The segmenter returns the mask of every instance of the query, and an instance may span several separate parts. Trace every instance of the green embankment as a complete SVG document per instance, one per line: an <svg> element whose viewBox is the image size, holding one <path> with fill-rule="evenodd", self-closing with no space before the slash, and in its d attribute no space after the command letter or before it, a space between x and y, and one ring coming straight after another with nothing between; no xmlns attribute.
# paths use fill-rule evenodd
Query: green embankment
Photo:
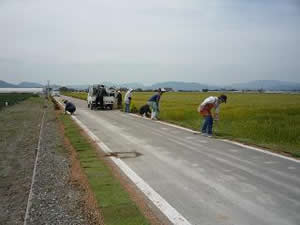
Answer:
<svg viewBox="0 0 300 225"><path fill-rule="evenodd" d="M65 129L65 134L69 139L72 145L77 152L79 162L80 160L81 167L87 176L91 188L96 198L98 205L100 208L106 225L147 225L149 224L145 218L141 213L135 204L130 198L127 192L123 188L117 179L113 175L111 169L107 167L103 161L98 157L96 151L85 137L80 134L80 129L68 115L60 115L59 119L63 122Z"/></svg>
<svg viewBox="0 0 300 225"><path fill-rule="evenodd" d="M214 125L214 132L217 137L227 138L249 144L265 147L277 152L285 152L289 153L295 157L300 157L300 94L269 94L247 93L227 93L228 99L227 105L222 103L220 113L220 121ZM163 94L161 99L160 116L161 120L163 120L196 130L199 130L202 123L202 119L199 115L196 110L199 104L208 96L217 96L221 93L203 93L195 92L191 93L172 92ZM134 92L132 98L133 99L131 108L138 108L147 102L148 98L154 93L146 92ZM70 93L68 94L82 99L86 99L87 93Z"/></svg>

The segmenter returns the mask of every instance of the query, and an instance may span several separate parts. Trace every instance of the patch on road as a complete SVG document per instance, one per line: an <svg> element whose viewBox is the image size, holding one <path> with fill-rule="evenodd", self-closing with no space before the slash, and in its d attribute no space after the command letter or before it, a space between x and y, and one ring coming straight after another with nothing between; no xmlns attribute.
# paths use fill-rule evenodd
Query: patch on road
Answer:
<svg viewBox="0 0 300 225"><path fill-rule="evenodd" d="M135 151L131 152L114 152L108 153L104 156L109 157L114 157L123 159L128 158L135 158L141 156L142 154Z"/></svg>

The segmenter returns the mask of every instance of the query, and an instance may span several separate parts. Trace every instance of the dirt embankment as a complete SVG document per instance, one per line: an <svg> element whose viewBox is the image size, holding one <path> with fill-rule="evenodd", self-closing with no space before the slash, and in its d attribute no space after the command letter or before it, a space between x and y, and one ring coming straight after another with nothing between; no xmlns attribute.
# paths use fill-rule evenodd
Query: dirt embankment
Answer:
<svg viewBox="0 0 300 225"><path fill-rule="evenodd" d="M0 197L0 224L24 224L24 219L27 206L27 202L30 190L40 131L40 127L44 110L46 110L44 121L44 125L41 134L41 139L38 162L36 168L36 175L32 190L32 202L28 215L27 224L96 224L98 221L91 221L84 211L85 206L83 200L84 193L82 188L78 184L74 185L71 171L72 165L69 152L65 149L64 140L59 128L52 103L45 102L40 98L33 98L19 104L0 111Z"/></svg>

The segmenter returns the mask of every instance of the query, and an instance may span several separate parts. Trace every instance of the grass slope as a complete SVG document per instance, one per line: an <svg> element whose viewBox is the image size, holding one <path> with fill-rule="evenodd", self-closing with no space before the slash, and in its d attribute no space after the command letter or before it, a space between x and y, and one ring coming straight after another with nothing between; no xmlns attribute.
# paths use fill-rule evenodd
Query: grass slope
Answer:
<svg viewBox="0 0 300 225"><path fill-rule="evenodd" d="M58 118L63 122L65 129L65 134L69 139L72 145L77 152L80 163L83 170L87 176L90 186L96 197L97 202L103 215L105 224L108 225L147 225L149 224L145 218L141 213L133 201L129 197L128 193L123 188L117 179L113 175L111 171L97 155L96 150L91 145L87 139L80 134L80 129L72 120L69 115L62 115Z"/></svg>

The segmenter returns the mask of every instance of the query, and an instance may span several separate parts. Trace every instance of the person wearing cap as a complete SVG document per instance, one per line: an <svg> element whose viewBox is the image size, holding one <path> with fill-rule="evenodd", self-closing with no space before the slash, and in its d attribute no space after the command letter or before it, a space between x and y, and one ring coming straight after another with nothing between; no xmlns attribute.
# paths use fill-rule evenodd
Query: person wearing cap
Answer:
<svg viewBox="0 0 300 225"><path fill-rule="evenodd" d="M157 93L151 97L149 99L147 103L150 106L151 110L151 118L152 120L156 120L158 119L157 117L160 110L159 107L159 103L161 96L164 92L165 92L167 91L163 88L159 88Z"/></svg>
<svg viewBox="0 0 300 225"><path fill-rule="evenodd" d="M68 111L72 116L73 114L76 110L76 109L75 105L71 102L67 100L64 101L65 107L65 115Z"/></svg>
<svg viewBox="0 0 300 225"><path fill-rule="evenodd" d="M204 136L212 137L213 121L215 120L216 122L219 118L219 112L220 104L222 103L226 103L227 99L227 96L225 95L220 95L219 97L211 96L205 99L199 106L197 110L204 118L204 122L201 131ZM214 107L215 111L214 116L212 115L211 111Z"/></svg>
<svg viewBox="0 0 300 225"><path fill-rule="evenodd" d="M132 98L132 95L133 89L131 88L126 92L124 100L125 106L125 112L128 113L130 112L130 106Z"/></svg>

